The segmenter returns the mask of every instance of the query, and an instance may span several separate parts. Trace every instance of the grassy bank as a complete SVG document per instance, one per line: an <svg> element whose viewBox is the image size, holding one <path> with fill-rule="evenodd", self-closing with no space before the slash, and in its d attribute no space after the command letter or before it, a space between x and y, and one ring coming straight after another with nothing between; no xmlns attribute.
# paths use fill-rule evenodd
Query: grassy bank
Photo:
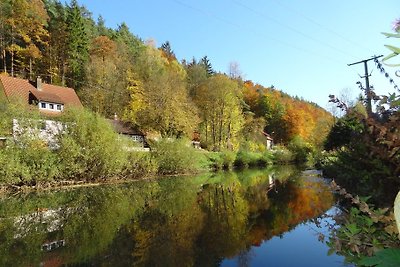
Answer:
<svg viewBox="0 0 400 267"><path fill-rule="evenodd" d="M0 186L35 186L82 182L87 183L123 179L136 179L159 175L167 175L188 174L211 170L230 170L236 168L265 167L275 163L280 164L297 162L299 153L294 149L290 150L280 147L262 152L251 152L244 150L234 151L211 152L195 149L191 146L189 140L168 138L155 142L151 142L151 152L138 152L128 148L135 146L134 142L120 136L113 130L109 122L97 114L84 110L71 110L64 112L62 116L57 118L64 125L62 131L53 137L53 147L41 138L39 129L43 128L44 119L34 110L28 110L20 106L9 106L5 110L0 130L0 135L9 137L7 143L0 148ZM13 119L17 119L22 129L17 136L11 137Z"/></svg>

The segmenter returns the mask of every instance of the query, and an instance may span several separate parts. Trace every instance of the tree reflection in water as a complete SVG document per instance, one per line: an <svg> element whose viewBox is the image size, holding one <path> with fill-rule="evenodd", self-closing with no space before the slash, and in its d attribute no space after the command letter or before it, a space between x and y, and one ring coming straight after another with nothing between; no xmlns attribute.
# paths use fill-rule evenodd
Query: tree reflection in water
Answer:
<svg viewBox="0 0 400 267"><path fill-rule="evenodd" d="M333 195L322 179L300 177L295 169L287 168L209 174L193 177L166 178L153 181L143 181L120 185L59 191L49 193L22 195L15 197L3 197L0 204L0 266L52 265L52 266L89 264L107 266L215 266L220 264L223 259L235 257L244 264L250 260L251 256L248 252L252 246L257 246L275 236L285 233L300 223L313 218L321 214L333 205ZM64 244L48 251L42 249L43 245L54 242Z"/></svg>

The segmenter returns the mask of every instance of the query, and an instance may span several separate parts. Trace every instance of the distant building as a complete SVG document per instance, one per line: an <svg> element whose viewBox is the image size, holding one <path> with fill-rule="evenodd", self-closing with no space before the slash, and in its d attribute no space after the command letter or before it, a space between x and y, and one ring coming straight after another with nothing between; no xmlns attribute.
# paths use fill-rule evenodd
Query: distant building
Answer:
<svg viewBox="0 0 400 267"><path fill-rule="evenodd" d="M262 133L265 137L266 141L265 145L266 143L266 148L268 149L272 149L273 145L273 139L268 133L262 132Z"/></svg>
<svg viewBox="0 0 400 267"><path fill-rule="evenodd" d="M4 75L0 75L0 100L5 99L11 102L14 101L21 101L24 103L37 106L40 112L40 113L48 115L56 115L63 111L67 106L79 107L83 107L74 89L71 88L47 84L42 82L41 78L39 76L34 82L32 81L11 77Z"/></svg>
<svg viewBox="0 0 400 267"><path fill-rule="evenodd" d="M133 141L141 147L148 147L146 140L146 135L140 130L139 130L137 126L133 126L132 124L118 120L118 119L115 115L115 118L113 119L108 120L112 126L115 132L128 138Z"/></svg>

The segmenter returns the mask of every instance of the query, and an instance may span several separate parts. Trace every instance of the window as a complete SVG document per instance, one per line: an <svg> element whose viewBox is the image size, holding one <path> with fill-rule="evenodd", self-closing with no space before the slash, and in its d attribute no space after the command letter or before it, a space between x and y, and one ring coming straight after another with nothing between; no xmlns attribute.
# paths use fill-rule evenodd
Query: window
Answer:
<svg viewBox="0 0 400 267"><path fill-rule="evenodd" d="M57 104L57 110L59 111L63 110L62 109L60 104Z"/></svg>
<svg viewBox="0 0 400 267"><path fill-rule="evenodd" d="M49 109L54 109L54 104L49 104Z"/></svg>
<svg viewBox="0 0 400 267"><path fill-rule="evenodd" d="M46 103L41 103L41 108L46 108Z"/></svg>
<svg viewBox="0 0 400 267"><path fill-rule="evenodd" d="M139 135L132 135L132 139L137 142L143 142L143 137Z"/></svg>

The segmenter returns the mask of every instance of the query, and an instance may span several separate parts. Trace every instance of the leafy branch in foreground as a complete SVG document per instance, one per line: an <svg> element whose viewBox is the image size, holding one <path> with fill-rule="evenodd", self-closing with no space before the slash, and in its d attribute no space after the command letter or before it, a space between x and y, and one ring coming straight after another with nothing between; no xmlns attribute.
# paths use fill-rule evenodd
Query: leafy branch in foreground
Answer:
<svg viewBox="0 0 400 267"><path fill-rule="evenodd" d="M375 266L376 263L379 266L392 266L390 265L380 265L378 260L383 258L383 262L387 263L396 258L400 255L400 242L398 238L398 233L393 213L393 209L385 208L375 208L366 202L368 198L355 197L332 181L331 185L332 189L345 199L350 202L351 207L347 212L341 227L333 230L333 235L327 243L331 248L331 252L335 251L345 256L348 261L355 262L362 265L369 266ZM343 215L339 218L336 218L337 221L343 220ZM382 252L390 249L392 253ZM367 257L375 256L374 260ZM400 262L398 260L396 267Z"/></svg>

